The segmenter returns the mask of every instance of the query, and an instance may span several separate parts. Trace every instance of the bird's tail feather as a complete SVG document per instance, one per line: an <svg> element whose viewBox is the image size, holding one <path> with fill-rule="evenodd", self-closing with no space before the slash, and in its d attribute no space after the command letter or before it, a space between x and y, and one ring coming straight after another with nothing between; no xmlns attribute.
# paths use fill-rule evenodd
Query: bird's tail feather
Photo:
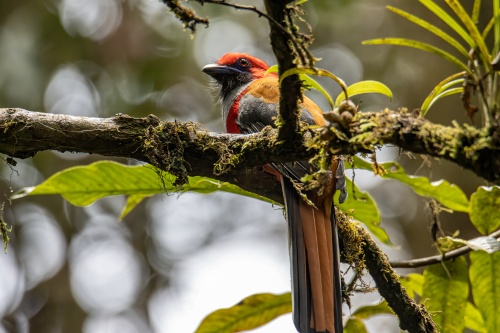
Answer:
<svg viewBox="0 0 500 333"><path fill-rule="evenodd" d="M332 203L317 208L309 205L302 200L289 180L283 177L282 181L283 191L285 198L289 231L289 244L291 265L292 287L293 315L294 323L298 331L302 333L316 333L321 332L338 333L342 332L341 298L338 247L338 242Z"/></svg>

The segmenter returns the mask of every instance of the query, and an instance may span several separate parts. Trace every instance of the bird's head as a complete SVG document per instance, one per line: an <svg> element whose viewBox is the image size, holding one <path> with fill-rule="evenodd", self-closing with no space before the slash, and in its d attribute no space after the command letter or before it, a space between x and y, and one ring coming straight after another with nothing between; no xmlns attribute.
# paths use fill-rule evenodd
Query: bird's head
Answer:
<svg viewBox="0 0 500 333"><path fill-rule="evenodd" d="M236 88L252 81L256 79L263 78L267 76L276 76L276 73L270 73L266 75L266 70L270 67L263 61L250 55L243 53L225 53L216 63L207 65L201 70L205 73L214 78L221 87L221 94L223 96Z"/></svg>

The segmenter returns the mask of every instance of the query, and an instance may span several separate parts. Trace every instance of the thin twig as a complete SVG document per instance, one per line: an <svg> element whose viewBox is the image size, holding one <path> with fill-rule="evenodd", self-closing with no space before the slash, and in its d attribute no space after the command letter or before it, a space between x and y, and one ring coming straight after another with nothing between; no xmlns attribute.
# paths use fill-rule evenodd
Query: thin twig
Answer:
<svg viewBox="0 0 500 333"><path fill-rule="evenodd" d="M464 246L451 251L446 253L428 257L417 259L398 261L390 261L391 266L394 268L412 268L426 266L434 264L453 259L466 254L473 250L468 246ZM489 235L489 236L500 240L500 230L497 231Z"/></svg>

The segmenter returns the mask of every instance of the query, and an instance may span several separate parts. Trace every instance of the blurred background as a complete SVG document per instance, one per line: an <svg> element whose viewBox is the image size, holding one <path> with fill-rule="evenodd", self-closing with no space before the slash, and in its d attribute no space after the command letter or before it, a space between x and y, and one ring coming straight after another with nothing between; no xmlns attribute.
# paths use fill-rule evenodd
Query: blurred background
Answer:
<svg viewBox="0 0 500 333"><path fill-rule="evenodd" d="M123 332L193 332L205 315L219 308L232 306L246 296L262 292L282 293L290 290L286 228L281 210L256 200L220 193L210 195L190 194L157 196L145 201L120 223L118 217L125 201L123 197L108 198L83 208L71 206L58 196L31 197L9 202L9 195L22 187L36 185L56 172L71 166L88 164L103 158L82 154L43 152L30 159L18 161L15 167L0 162L0 193L5 206L4 219L13 229L7 255L0 252L0 332ZM195 36L186 31L165 6L154 0L1 0L0 5L0 107L18 107L36 111L94 117L110 117L119 112L140 118L152 113L163 120L196 121L213 131L223 131L215 93L200 69L227 51L244 51L275 64L269 43L267 22L253 13L189 2L199 15L210 18L210 28L199 27ZM376 96L361 96L362 110L375 110L419 107L432 88L445 77L459 70L436 56L410 49L386 46L361 46L361 40L379 37L406 37L443 45L441 41L384 8L390 3L422 17L428 14L420 3L394 0L310 1L305 3L306 17L316 38L310 50L322 59L317 65L341 77L349 84L364 79L381 80L393 90L394 100ZM380 180L369 174L356 172L357 185L373 194L381 210L382 224L397 247L382 246L392 260L421 257L436 254L429 232L430 215L425 200L397 182ZM447 162L399 152L397 148L385 147L378 152L378 161L397 160L412 174L424 175L434 180L445 179L458 185L469 195L483 182L472 173ZM435 105L428 116L433 121L449 125L454 118L460 123L469 123L457 97L451 97ZM442 213L440 221L448 235L459 229L464 238L478 235L470 228L467 215ZM369 331L399 332L396 319L381 316L368 322ZM254 332L294 332L291 316L287 315ZM377 293L353 297L353 309L343 308L346 315L358 306L381 300ZM331 81L318 79L335 97L339 90ZM329 106L319 94L309 93L326 110ZM261 1L243 1L263 8ZM135 162L117 158L127 165Z"/></svg>

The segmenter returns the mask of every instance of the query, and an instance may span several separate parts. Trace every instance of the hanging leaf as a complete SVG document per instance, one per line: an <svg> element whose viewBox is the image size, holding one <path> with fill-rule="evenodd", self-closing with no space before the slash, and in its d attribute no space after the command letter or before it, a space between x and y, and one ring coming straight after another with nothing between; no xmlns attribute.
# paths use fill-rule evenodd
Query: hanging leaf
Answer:
<svg viewBox="0 0 500 333"><path fill-rule="evenodd" d="M465 310L469 291L467 263L463 257L459 257L453 261L448 261L430 266L424 271L424 276L425 280L421 299L425 304L428 311L434 314L433 319L442 332L453 333L463 333L465 325Z"/></svg>
<svg viewBox="0 0 500 333"><path fill-rule="evenodd" d="M279 295L269 294L255 294L246 298L237 304L230 308L218 310L208 315L200 324L195 333L229 333L247 331L261 326L284 314L291 312L292 308L291 294L287 293Z"/></svg>
<svg viewBox="0 0 500 333"><path fill-rule="evenodd" d="M381 302L377 302L379 303L372 305L362 306L358 308L352 313L352 317L359 319L368 319L373 316L378 315L386 314L393 315L394 313L389 306L386 300Z"/></svg>
<svg viewBox="0 0 500 333"><path fill-rule="evenodd" d="M470 253L470 279L474 301L481 314L485 322L486 331L489 333L500 333L500 316L498 316L498 310L500 306L500 252L496 252L492 254L480 251Z"/></svg>
<svg viewBox="0 0 500 333"><path fill-rule="evenodd" d="M406 276L400 279L402 284L406 288L409 295L413 298L415 298L415 293L419 295L422 295L424 282L425 280L424 276L421 274L415 273L411 273Z"/></svg>
<svg viewBox="0 0 500 333"><path fill-rule="evenodd" d="M351 85L347 88L347 95L350 97L362 94L373 93L377 93L382 94L388 97L391 101L393 97L391 90L387 86L382 83L377 81L366 80L355 83ZM342 101L346 99L346 94L343 92L338 95L335 101L335 105L339 106Z"/></svg>
<svg viewBox="0 0 500 333"><path fill-rule="evenodd" d="M429 44L420 41L407 39L403 38L378 38L380 39L375 39L364 41L363 40L362 44L367 45L392 45L405 46L414 48L429 52L435 54L456 65L462 70L468 72L471 76L473 75L471 71L466 64L459 60L455 57L447 52Z"/></svg>
<svg viewBox="0 0 500 333"><path fill-rule="evenodd" d="M347 322L343 330L343 333L369 333L363 321L358 319L352 318L350 318Z"/></svg>
<svg viewBox="0 0 500 333"><path fill-rule="evenodd" d="M487 333L483 317L482 318L481 312L472 304L473 303L467 302L466 306L465 315L465 327L476 332L481 333Z"/></svg>
<svg viewBox="0 0 500 333"><path fill-rule="evenodd" d="M379 163L378 166L383 172L378 171L375 173L384 178L398 180L408 186L418 194L422 196L434 198L443 205L455 211L465 212L469 212L469 202L466 195L459 187L444 180L430 182L428 178L421 176L411 176L406 173L403 167L402 167L396 162ZM356 156L353 159L355 168L374 171L372 164ZM346 167L351 167L353 166L346 163Z"/></svg>
<svg viewBox="0 0 500 333"><path fill-rule="evenodd" d="M439 37L445 41L456 49L467 58L471 58L470 57L466 49L456 40L448 34L443 31L435 26L426 21L415 16L409 13L399 9L391 6L387 6L388 9L401 16L418 25Z"/></svg>
<svg viewBox="0 0 500 333"><path fill-rule="evenodd" d="M275 204L278 204L267 198L244 190L235 185L203 177L189 177L189 182L181 189L173 185L175 176L160 171L150 166L128 166L109 161L101 161L85 166L78 166L64 170L53 175L37 186L24 188L15 193L11 198L16 199L29 195L60 194L72 204L78 206L86 206L103 197L115 195L128 195L129 199L122 213L122 218L134 207L145 198L157 194L176 191L193 191L203 193L209 193L217 191L222 191L247 196Z"/></svg>
<svg viewBox="0 0 500 333"><path fill-rule="evenodd" d="M476 192L471 195L470 206L470 218L472 223L483 235L487 235L500 227L500 187L498 186L487 187L480 186Z"/></svg>
<svg viewBox="0 0 500 333"><path fill-rule="evenodd" d="M381 219L379 210L375 202L369 193L361 191L359 189L350 179L346 178L346 186L349 192L347 199L343 203L338 205L339 209L348 214L365 225L368 230L378 239L385 244L392 245L388 235L384 229L379 226ZM334 201L337 202L341 192L337 191Z"/></svg>

